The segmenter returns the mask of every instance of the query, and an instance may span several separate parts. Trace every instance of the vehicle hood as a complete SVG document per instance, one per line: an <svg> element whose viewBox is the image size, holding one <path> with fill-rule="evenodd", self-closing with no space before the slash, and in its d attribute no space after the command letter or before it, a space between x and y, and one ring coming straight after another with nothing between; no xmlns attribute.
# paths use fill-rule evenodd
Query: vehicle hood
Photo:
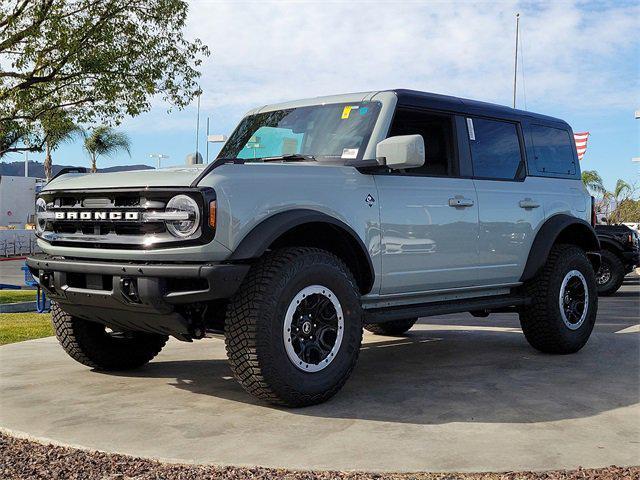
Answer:
<svg viewBox="0 0 640 480"><path fill-rule="evenodd" d="M69 173L54 179L45 186L44 190L67 190L111 188L132 188L161 187L189 187L207 165L196 165L194 166L169 168L154 170L141 170L88 174Z"/></svg>

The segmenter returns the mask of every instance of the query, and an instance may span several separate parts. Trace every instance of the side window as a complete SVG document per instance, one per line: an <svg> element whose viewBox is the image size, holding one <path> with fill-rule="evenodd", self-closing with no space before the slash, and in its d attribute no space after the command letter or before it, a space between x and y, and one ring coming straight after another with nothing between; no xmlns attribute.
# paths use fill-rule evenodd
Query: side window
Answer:
<svg viewBox="0 0 640 480"><path fill-rule="evenodd" d="M513 180L520 176L523 166L520 144L516 124L508 122L476 118L468 119L469 134L474 176L480 178Z"/></svg>
<svg viewBox="0 0 640 480"><path fill-rule="evenodd" d="M394 119L389 132L389 136L421 134L425 144L425 163L422 167L405 170L404 174L411 175L452 176L457 175L457 163L455 159L453 116L434 114L418 110L398 108L395 113Z"/></svg>
<svg viewBox="0 0 640 480"><path fill-rule="evenodd" d="M537 125L532 125L531 128L532 141L535 154L535 171L540 174L549 174L576 175L576 161L573 148L572 139L568 131L562 129Z"/></svg>

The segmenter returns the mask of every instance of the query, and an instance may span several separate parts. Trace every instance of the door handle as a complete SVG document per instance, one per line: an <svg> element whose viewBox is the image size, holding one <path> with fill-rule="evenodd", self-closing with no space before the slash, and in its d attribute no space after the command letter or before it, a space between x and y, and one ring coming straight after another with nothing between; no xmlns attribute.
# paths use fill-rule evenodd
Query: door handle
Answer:
<svg viewBox="0 0 640 480"><path fill-rule="evenodd" d="M457 196L448 200L448 205L451 207L459 208L460 207L470 207L474 205L474 201L470 199L465 198L461 196Z"/></svg>
<svg viewBox="0 0 640 480"><path fill-rule="evenodd" d="M525 198L518 203L521 208L528 209L538 208L540 205L539 203L529 198Z"/></svg>

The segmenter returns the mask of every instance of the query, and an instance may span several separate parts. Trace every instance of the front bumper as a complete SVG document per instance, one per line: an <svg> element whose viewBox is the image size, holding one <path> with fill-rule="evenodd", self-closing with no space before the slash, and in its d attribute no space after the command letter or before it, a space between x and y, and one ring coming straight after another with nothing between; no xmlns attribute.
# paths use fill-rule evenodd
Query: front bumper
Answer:
<svg viewBox="0 0 640 480"><path fill-rule="evenodd" d="M172 335L185 340L198 335L196 329L202 330L202 318L209 302L231 297L239 287L250 267L246 264L169 264L92 261L40 255L28 257L26 262L31 272L50 298L58 303L65 312L77 317L123 328Z"/></svg>
<svg viewBox="0 0 640 480"><path fill-rule="evenodd" d="M626 251L622 253L625 265L630 272L634 267L640 266L640 251L635 250L633 251Z"/></svg>

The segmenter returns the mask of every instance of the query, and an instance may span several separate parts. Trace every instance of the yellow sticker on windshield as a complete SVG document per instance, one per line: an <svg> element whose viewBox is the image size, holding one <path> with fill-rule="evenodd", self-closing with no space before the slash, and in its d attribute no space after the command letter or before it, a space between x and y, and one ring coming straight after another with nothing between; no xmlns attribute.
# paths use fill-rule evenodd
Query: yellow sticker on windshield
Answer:
<svg viewBox="0 0 640 480"><path fill-rule="evenodd" d="M353 107L351 106L345 106L342 113L341 119L348 119L351 111Z"/></svg>

